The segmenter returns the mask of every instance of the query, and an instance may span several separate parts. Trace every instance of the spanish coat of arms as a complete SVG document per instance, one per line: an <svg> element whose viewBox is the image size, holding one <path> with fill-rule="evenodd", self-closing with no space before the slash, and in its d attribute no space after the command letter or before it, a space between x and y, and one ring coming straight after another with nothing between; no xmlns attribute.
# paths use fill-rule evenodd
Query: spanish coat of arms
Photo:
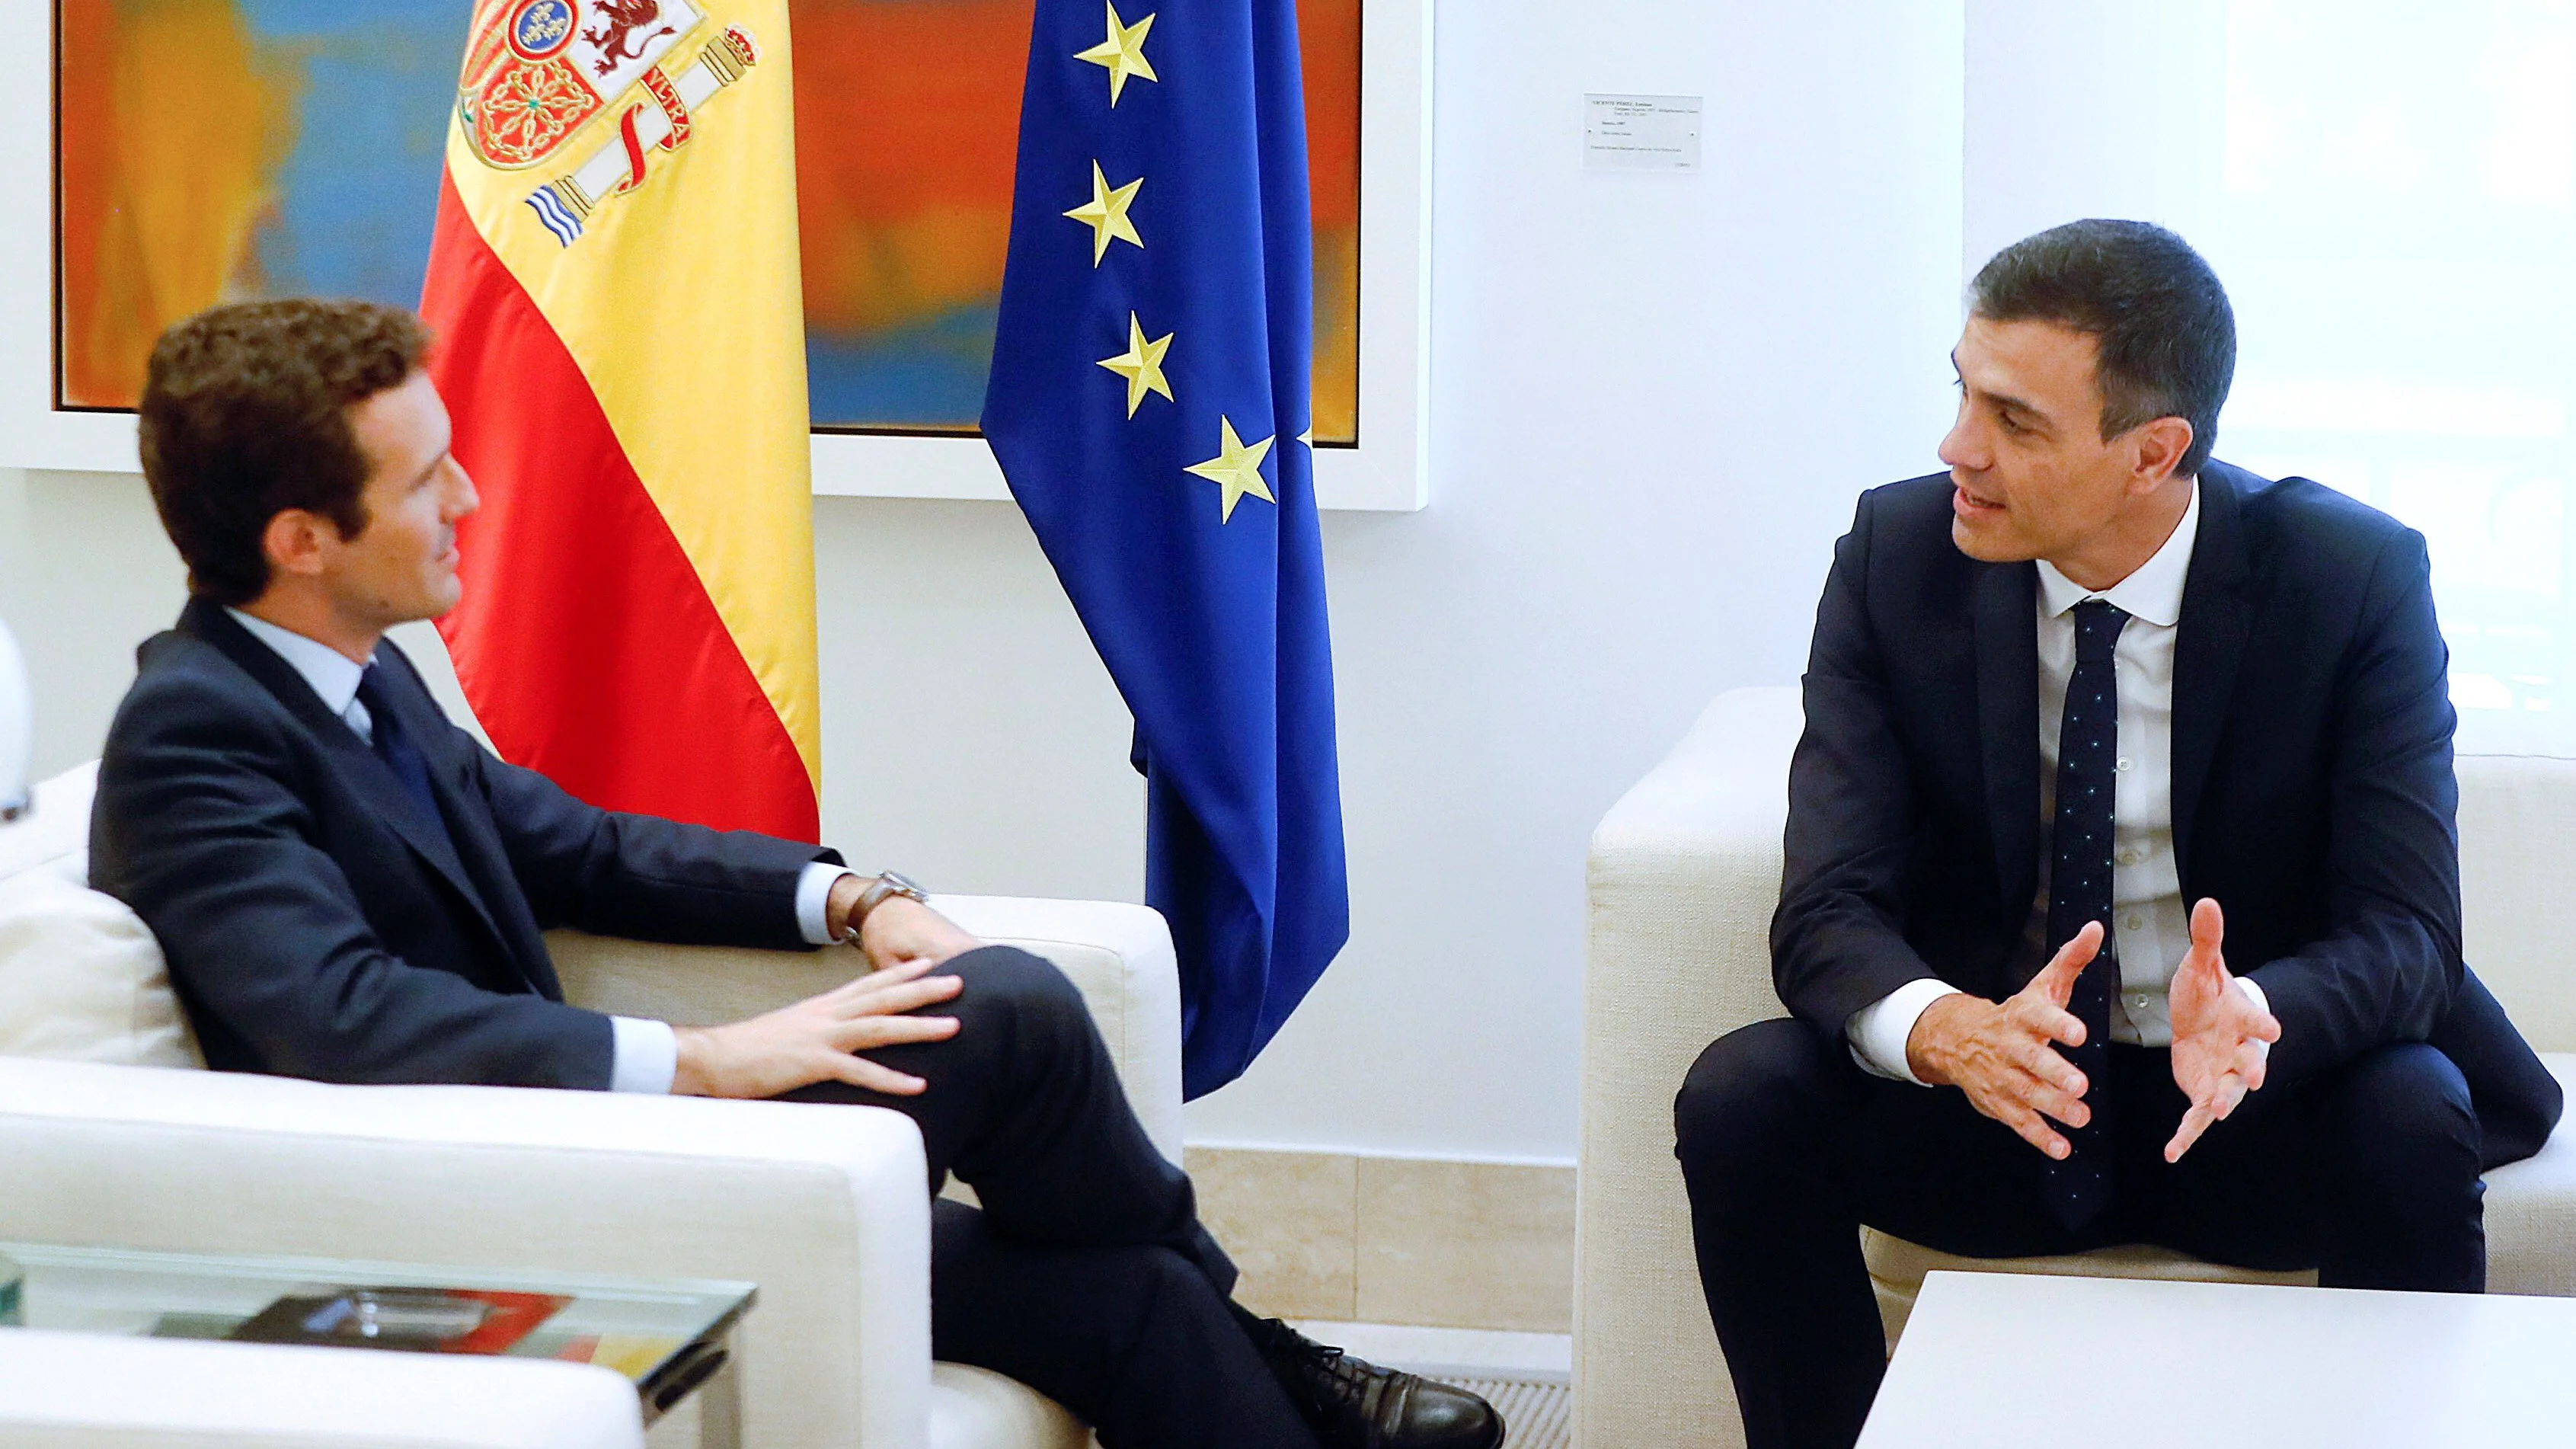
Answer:
<svg viewBox="0 0 2576 1449"><path fill-rule="evenodd" d="M662 63L705 24L705 13L689 0L479 0L460 82L458 113L465 140L479 159L496 169L519 170L544 165L604 112L611 130L588 158L532 193L526 201L564 245L570 246L599 202L644 184L647 152L675 150L690 137L693 110L758 62L759 48L747 29L728 26L703 44L692 63L674 72Z"/></svg>

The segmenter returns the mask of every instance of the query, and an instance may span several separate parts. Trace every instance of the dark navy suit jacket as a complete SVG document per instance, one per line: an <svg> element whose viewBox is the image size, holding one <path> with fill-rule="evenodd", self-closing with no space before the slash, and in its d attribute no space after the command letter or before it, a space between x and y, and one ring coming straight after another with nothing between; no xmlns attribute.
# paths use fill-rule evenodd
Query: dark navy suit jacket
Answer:
<svg viewBox="0 0 2576 1449"><path fill-rule="evenodd" d="M426 761L446 828L427 823L391 771L287 662L202 598L139 650L140 675L118 710L103 757L92 821L91 883L131 905L156 934L210 1067L346 1082L424 1082L605 1089L614 1056L608 1016L566 1005L540 932L559 925L648 940L807 949L794 916L795 883L807 862L839 858L814 846L593 809L534 772L505 764L447 721L400 650L387 641L376 652L390 704Z"/></svg>
<svg viewBox="0 0 2576 1449"><path fill-rule="evenodd" d="M2273 482L2214 460L2201 472L2202 509L2176 641L2171 749L2173 837L2183 899L2216 898L2225 909L2228 965L2258 982L2283 1027L2266 1090L2284 1090L2386 1043L2431 1040L2469 1079L2492 1165L2536 1152L2561 1112L2561 1091L2463 963L2447 649L2436 623L2423 537L2377 511L2303 478ZM1775 985L1792 1012L1839 1041L1849 1016L1912 979L1929 976L2000 1001L2039 966L2022 947L2041 857L2035 565L1979 563L1951 541L1951 479L1937 474L1868 491L1834 557L1803 682L1806 727L1792 764L1782 897L1772 925Z"/></svg>

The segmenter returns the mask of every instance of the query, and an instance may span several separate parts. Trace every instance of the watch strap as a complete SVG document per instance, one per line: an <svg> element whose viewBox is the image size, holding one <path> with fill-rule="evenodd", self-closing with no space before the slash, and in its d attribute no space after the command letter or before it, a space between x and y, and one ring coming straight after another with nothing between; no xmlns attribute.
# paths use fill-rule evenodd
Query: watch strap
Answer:
<svg viewBox="0 0 2576 1449"><path fill-rule="evenodd" d="M919 902L927 902L927 892L908 878L894 871L883 871L872 879L863 890L851 917L851 929L854 933L869 913L888 899L901 895Z"/></svg>

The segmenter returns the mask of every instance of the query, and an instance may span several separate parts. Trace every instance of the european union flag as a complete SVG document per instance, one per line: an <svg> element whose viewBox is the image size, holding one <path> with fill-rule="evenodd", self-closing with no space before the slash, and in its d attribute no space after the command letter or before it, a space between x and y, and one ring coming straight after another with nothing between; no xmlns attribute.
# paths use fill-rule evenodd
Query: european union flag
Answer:
<svg viewBox="0 0 2576 1449"><path fill-rule="evenodd" d="M1038 0L1022 114L1010 248L982 426L1015 494L1136 719L1135 761L1148 780L1147 898L1171 923L1182 972L1186 1094L1198 1097L1240 1076L1347 940L1348 914L1326 609L1311 456L1311 230L1297 29L1293 0L1099 0Z"/></svg>

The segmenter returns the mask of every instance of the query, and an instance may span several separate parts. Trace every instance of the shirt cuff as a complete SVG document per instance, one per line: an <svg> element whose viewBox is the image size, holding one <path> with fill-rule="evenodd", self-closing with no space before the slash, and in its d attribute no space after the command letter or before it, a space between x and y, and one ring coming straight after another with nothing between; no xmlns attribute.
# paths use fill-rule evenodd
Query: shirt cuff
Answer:
<svg viewBox="0 0 2576 1449"><path fill-rule="evenodd" d="M675 1079L677 1060L676 1032L669 1024L657 1020L612 1016L613 1052L610 1091L668 1095Z"/></svg>
<svg viewBox="0 0 2576 1449"><path fill-rule="evenodd" d="M1938 979L1919 977L1852 1015L1846 1026L1846 1035L1855 1063L1875 1075L1917 1085L1928 1085L1913 1073L1907 1060L1906 1046L1913 1027L1931 1003L1958 991Z"/></svg>
<svg viewBox="0 0 2576 1449"><path fill-rule="evenodd" d="M831 890L842 877L857 874L839 865L822 862L810 862L803 869L796 889L795 910L800 933L809 945L823 946L837 943L828 928L828 901Z"/></svg>
<svg viewBox="0 0 2576 1449"><path fill-rule="evenodd" d="M2232 981L2244 990L2258 1010L2269 1014L2268 997L2262 988L2248 976L2234 976ZM2267 1059L2271 1043L2263 1042L2258 1044L2262 1056Z"/></svg>
<svg viewBox="0 0 2576 1449"><path fill-rule="evenodd" d="M2257 982L2246 976L2236 976L2231 979L2249 995L2257 1009L2269 1014L2267 995Z"/></svg>

